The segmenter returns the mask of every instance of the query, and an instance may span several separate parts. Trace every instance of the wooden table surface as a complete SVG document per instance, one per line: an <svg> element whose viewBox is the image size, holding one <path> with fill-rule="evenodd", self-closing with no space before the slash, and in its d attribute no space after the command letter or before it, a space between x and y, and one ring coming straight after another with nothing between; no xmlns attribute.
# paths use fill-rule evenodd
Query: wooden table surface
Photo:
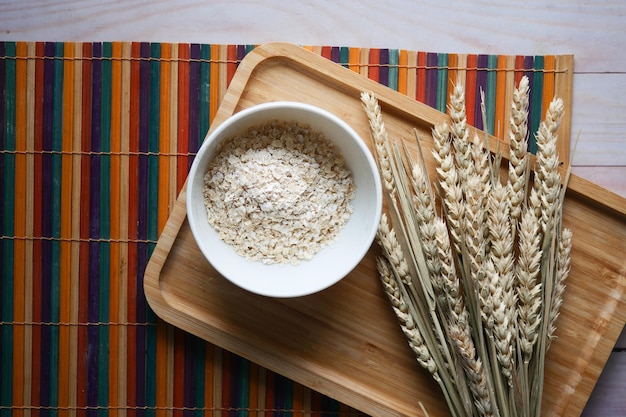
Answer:
<svg viewBox="0 0 626 417"><path fill-rule="evenodd" d="M321 0L250 0L246 1L228 0L149 0L138 1L122 0L107 2L93 0L67 1L0 0L0 37L6 41L132 41L258 44L270 41L284 41L302 45L327 45L388 48L457 53L514 54L528 55L573 54L575 58L572 125L573 172L626 198L626 100L622 95L626 89L626 2L619 0L592 1L564 0L557 2L529 0L516 4L492 0L476 2L465 1ZM626 416L626 334L623 332L582 416Z"/></svg>

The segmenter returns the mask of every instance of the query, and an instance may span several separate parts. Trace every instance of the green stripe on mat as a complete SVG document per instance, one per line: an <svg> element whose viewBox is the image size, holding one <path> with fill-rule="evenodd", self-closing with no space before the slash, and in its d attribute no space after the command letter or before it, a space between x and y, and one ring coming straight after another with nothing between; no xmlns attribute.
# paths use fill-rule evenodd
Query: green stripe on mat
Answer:
<svg viewBox="0 0 626 417"><path fill-rule="evenodd" d="M3 61L5 75L4 84L4 102L0 104L4 109L4 126L0 126L3 130L4 142L4 149L15 150L15 126L16 70L16 60L8 59ZM2 166L2 203L1 235L6 236L14 236L14 209L15 155L10 153L0 155ZM13 387L13 325L4 325L0 327L1 355L0 362L2 370L0 378L0 405L9 407L12 403ZM13 314L14 272L13 268L14 244L12 240L6 239L1 241L2 267L2 278L0 299L2 303L0 320L9 323L13 322ZM5 42L5 55L9 57L16 57L16 44L12 42ZM10 417L13 411L9 408L0 408L0 417Z"/></svg>
<svg viewBox="0 0 626 417"><path fill-rule="evenodd" d="M485 105L487 110L486 113L486 126L483 127L488 133L493 134L495 133L495 120L496 98L496 89L497 75L496 71L497 67L498 59L497 55L488 55L487 60L487 67L488 69L486 77Z"/></svg>
<svg viewBox="0 0 626 417"><path fill-rule="evenodd" d="M161 53L160 48L160 44L151 44L150 79L150 87L149 97L150 101L148 135L148 150L150 154L148 161L148 207L149 213L147 227L147 236L149 241L156 241L158 238L158 225L157 221L158 205L158 178L159 174L158 155L159 151L160 113L160 59ZM148 245L148 255L151 255L155 245L153 242Z"/></svg>
<svg viewBox="0 0 626 417"><path fill-rule="evenodd" d="M207 378L205 377L209 370L206 369L206 346L202 339L195 336L188 337L188 339L193 356L196 360L196 365L193 378L193 387L186 387L184 388L193 390L194 394L194 406L198 409L194 412L195 417L204 417L203 407L210 405L205 403L205 394ZM218 407L222 406L222 399L217 399L213 398L213 406ZM212 374L212 368L210 373Z"/></svg>
<svg viewBox="0 0 626 417"><path fill-rule="evenodd" d="M349 64L349 47L340 47L339 52L340 50L340 61L341 65L345 68L348 68Z"/></svg>
<svg viewBox="0 0 626 417"><path fill-rule="evenodd" d="M436 109L442 112L446 112L446 106L448 94L447 90L448 82L448 72L447 68L448 64L448 53L439 53L437 57L437 64L438 68L437 74Z"/></svg>
<svg viewBox="0 0 626 417"><path fill-rule="evenodd" d="M100 160L100 198L99 205L100 215L99 219L100 237L104 240L110 239L110 222L111 214L110 191L110 180L111 176L110 167L111 135L111 103L112 63L110 59L103 59L101 69L100 146L101 155ZM99 244L100 261L99 266L99 299L98 304L99 308L98 315L100 322L109 322L110 312L110 252L111 246L109 242L105 241ZM108 359L109 335L109 330L107 326L100 326L98 330L98 372L99 380L106 383L98 383L98 397L97 402L99 406L108 406L109 388L109 363ZM112 58L112 45L109 41L102 44L102 58ZM98 415L104 417L108 414L106 410L99 410Z"/></svg>
<svg viewBox="0 0 626 417"><path fill-rule="evenodd" d="M529 127L529 132L533 135L537 132L543 116L542 105L543 107L543 76L544 62L544 56L534 56L534 69L532 89L530 93L532 97L531 100L530 118L531 124ZM537 144L534 138L530 142L530 152L535 155L537 151Z"/></svg>
<svg viewBox="0 0 626 417"><path fill-rule="evenodd" d="M389 60L388 83L388 87L396 91L398 90L398 69L399 53L398 49L389 49L388 54Z"/></svg>
<svg viewBox="0 0 626 417"><path fill-rule="evenodd" d="M202 61L200 65L200 91L199 116L198 131L199 145L201 145L209 129L210 99L210 77L211 65L209 62L211 55L211 45L201 44L200 54Z"/></svg>
<svg viewBox="0 0 626 417"><path fill-rule="evenodd" d="M155 246L154 242L158 239L158 192L166 192L166 190L159 190L159 159L158 155L160 143L160 111L161 65L160 61L161 55L161 43L153 43L150 47L150 74L149 93L150 101L148 135L148 150L150 154L148 161L148 210L147 237L150 242L148 246L148 257L152 254ZM156 326L151 326L146 329L146 405L151 408L156 405ZM156 317L148 305L147 308L147 321L156 323ZM155 413L154 409L147 409L146 415L150 417Z"/></svg>
<svg viewBox="0 0 626 417"><path fill-rule="evenodd" d="M55 59L53 67L52 128L52 148L54 152L52 156L52 187L51 194L52 202L51 225L51 237L60 239L61 195L61 180L62 176L61 155L63 136L62 130L63 104L63 85L64 65L62 59ZM51 322L58 322L60 318L60 241L55 239L51 243L51 249L50 318ZM51 326L50 331L50 393L49 403L51 407L56 407L58 403L59 373L58 365L59 357L59 330L58 326ZM64 43L55 43L54 48L54 57L59 58L64 56ZM58 415L58 410L51 409L51 417Z"/></svg>

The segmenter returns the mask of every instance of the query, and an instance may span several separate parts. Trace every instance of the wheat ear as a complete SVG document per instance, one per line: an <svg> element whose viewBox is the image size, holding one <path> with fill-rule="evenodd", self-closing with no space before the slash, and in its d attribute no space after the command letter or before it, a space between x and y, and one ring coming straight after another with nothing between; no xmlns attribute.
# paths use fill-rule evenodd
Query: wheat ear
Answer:
<svg viewBox="0 0 626 417"><path fill-rule="evenodd" d="M464 242L471 259L473 268L480 268L484 262L486 254L485 241L484 237L486 233L487 227L485 220L486 201L481 178L474 173L467 178L464 189L464 203L463 230Z"/></svg>
<svg viewBox="0 0 626 417"><path fill-rule="evenodd" d="M408 265L402 248L397 239L395 232L389 225L387 214L383 212L378 228L376 238L385 255L389 261L394 272L398 278L402 280L402 282L408 283L412 281Z"/></svg>
<svg viewBox="0 0 626 417"><path fill-rule="evenodd" d="M399 321L404 334L407 338L409 345L415 354L419 364L427 370L432 375L437 374L437 366L425 343L423 338L412 317L409 313L409 308L407 303L403 298L402 294L392 274L391 268L387 260L381 257L377 257L377 268L382 284Z"/></svg>
<svg viewBox="0 0 626 417"><path fill-rule="evenodd" d="M560 308L562 304L566 280L569 274L571 262L572 234L570 229L564 228L561 233L561 238L559 242L556 264L556 272L552 297L549 311L548 322L547 347L549 347L554 337L554 333L556 329L556 321L560 313Z"/></svg>
<svg viewBox="0 0 626 417"><path fill-rule="evenodd" d="M518 332L519 336L518 345L523 355L524 362L529 362L538 337L538 331L541 319L542 287L539 276L542 253L541 246L540 226L537 218L532 211L523 208L519 229L519 252L516 267L516 286L518 306Z"/></svg>
<svg viewBox="0 0 626 417"><path fill-rule="evenodd" d="M442 219L437 217L434 221L434 225L436 232L436 243L438 255L440 262L440 274L442 281L442 288L446 296L447 305L449 306L450 322L455 323L465 332L469 332L469 314L465 303L459 278L457 274L452 250L449 238L448 230L445 223Z"/></svg>
<svg viewBox="0 0 626 417"><path fill-rule="evenodd" d="M439 179L439 186L440 196L444 204L444 209L450 230L457 253L461 252L462 220L464 208L463 201L463 194L454 160L454 156L452 152L448 123L444 122L435 126L432 130L432 135L434 143L432 153L437 165L436 169Z"/></svg>
<svg viewBox="0 0 626 417"><path fill-rule="evenodd" d="M496 270L501 277L500 282L503 292L504 301L506 308L510 311L515 311L516 299L514 285L514 266L513 243L511 232L508 198L509 196L509 188L498 183L492 187L492 191L488 197L488 218L487 222L489 231L490 248L489 255L493 263Z"/></svg>
<svg viewBox="0 0 626 417"><path fill-rule="evenodd" d="M434 223L436 214L435 209L435 203L433 199L429 181L427 176L419 163L414 163L412 168L411 177L411 181L413 189L413 200L420 238L425 258L432 282L436 295L441 295L440 263L437 252L436 237L436 231Z"/></svg>
<svg viewBox="0 0 626 417"><path fill-rule="evenodd" d="M469 129L467 124L465 100L465 92L462 85L456 84L450 97L450 103L448 107L448 113L451 119L451 131L452 141L455 151L455 158L461 181L464 181L467 176L473 171L473 167L469 139Z"/></svg>
<svg viewBox="0 0 626 417"><path fill-rule="evenodd" d="M478 135L474 135L473 142L471 146L471 151L472 163L474 167L474 172L480 177L483 184L487 184L491 180L490 165L490 155L485 143ZM486 186L484 192L486 195Z"/></svg>
<svg viewBox="0 0 626 417"><path fill-rule="evenodd" d="M502 373L507 379L509 385L512 385L514 362L514 358L513 353L514 349L513 330L513 325L515 314L514 310L508 306L505 291L502 285L502 277L496 269L492 261L488 260L485 264L485 270L489 287L489 292L486 311L483 312L483 320L486 319L486 328L491 335L496 349L496 356Z"/></svg>
<svg viewBox="0 0 626 417"><path fill-rule="evenodd" d="M385 125L383 120L382 111L378 102L375 96L366 92L361 92L361 100L368 119L375 147L379 170L382 180L383 185L387 192L393 197L396 193L396 186L392 169L390 157L390 153L388 147L388 136Z"/></svg>
<svg viewBox="0 0 626 417"><path fill-rule="evenodd" d="M526 198L529 173L528 171L530 158L528 152L528 117L529 95L529 81L527 76L523 76L513 94L513 100L511 105L510 128L509 140L510 144L510 161L508 171L508 183L511 190L510 200L511 206L511 217L514 223L521 218L521 207Z"/></svg>
<svg viewBox="0 0 626 417"><path fill-rule="evenodd" d="M535 207L535 212L541 219L542 232L545 234L551 229L559 199L561 177L558 171L559 162L556 150L556 144L557 138L555 134L563 115L564 109L562 99L558 98L552 101L546 113L545 119L540 125L536 135L537 145L534 186L541 203L539 207Z"/></svg>
<svg viewBox="0 0 626 417"><path fill-rule="evenodd" d="M495 401L491 398L488 386L486 373L481 360L477 356L473 340L458 326L452 325L449 330L449 336L453 344L456 351L461 359L461 362L468 380L470 390L474 398L475 405L478 411L481 416L489 417L494 415L494 407Z"/></svg>

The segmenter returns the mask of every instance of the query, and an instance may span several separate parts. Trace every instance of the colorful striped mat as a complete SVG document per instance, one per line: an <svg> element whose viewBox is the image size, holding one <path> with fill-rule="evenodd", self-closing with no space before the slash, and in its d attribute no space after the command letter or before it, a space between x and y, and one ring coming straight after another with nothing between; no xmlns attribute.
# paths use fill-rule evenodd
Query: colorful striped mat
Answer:
<svg viewBox="0 0 626 417"><path fill-rule="evenodd" d="M0 42L0 416L210 416L360 416L360 412L159 321L145 301L142 282L143 271L201 143L240 60L255 46L152 43L106 43ZM572 57L467 55L342 47L306 47L317 53L444 112L452 83L462 81L467 87L468 122L483 127L479 111L479 90L485 91L488 113L486 129L500 137L507 126L507 108L515 81L525 73L532 80L531 127L537 124L551 96L571 88Z"/></svg>

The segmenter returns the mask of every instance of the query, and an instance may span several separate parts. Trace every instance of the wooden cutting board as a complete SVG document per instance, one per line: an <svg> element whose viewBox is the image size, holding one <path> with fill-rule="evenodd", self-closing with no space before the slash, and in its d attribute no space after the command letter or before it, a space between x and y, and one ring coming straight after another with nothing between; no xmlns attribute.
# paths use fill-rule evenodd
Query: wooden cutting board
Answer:
<svg viewBox="0 0 626 417"><path fill-rule="evenodd" d="M338 284L317 294L296 299L273 299L251 294L232 285L218 274L204 258L196 245L186 220L185 193L183 189L148 264L144 280L145 292L151 307L165 321L311 388L374 416L420 416L422 403L431 417L445 416L449 413L437 384L416 363L379 283L374 261L379 249L374 245L356 269ZM557 329L558 339L553 343L547 358L543 416L579 416L626 321L626 200L576 176L571 177L564 208L564 224L573 230L572 268ZM428 157L429 170L434 168L429 155L431 127L448 116L295 45L272 43L258 47L242 61L216 116L212 128L240 110L262 102L284 100L307 102L335 113L351 125L372 148L368 124L359 99L361 91L371 91L379 98L390 138L412 141L414 127L419 133Z"/></svg>

